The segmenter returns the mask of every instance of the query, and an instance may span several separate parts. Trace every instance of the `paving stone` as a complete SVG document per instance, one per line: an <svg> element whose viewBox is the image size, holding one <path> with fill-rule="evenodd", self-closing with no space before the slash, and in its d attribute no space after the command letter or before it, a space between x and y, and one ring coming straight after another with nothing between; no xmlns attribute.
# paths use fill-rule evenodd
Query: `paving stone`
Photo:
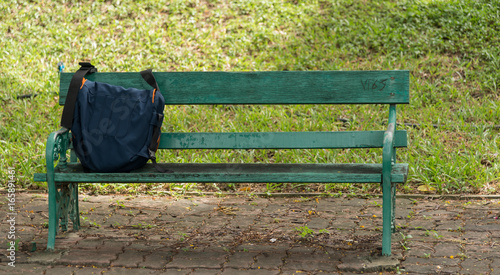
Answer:
<svg viewBox="0 0 500 275"><path fill-rule="evenodd" d="M356 219L349 219L343 218L339 218L332 221L329 228L331 228L339 230L350 230L356 228L357 228L357 224L355 223Z"/></svg>
<svg viewBox="0 0 500 275"><path fill-rule="evenodd" d="M215 275L219 273L220 273L220 269L195 269L188 275Z"/></svg>
<svg viewBox="0 0 500 275"><path fill-rule="evenodd" d="M232 219L229 222L228 226L239 228L247 229L251 227L254 223L254 219L250 218L246 216L237 216Z"/></svg>
<svg viewBox="0 0 500 275"><path fill-rule="evenodd" d="M415 265L411 264L413 265L403 265L402 271L403 269L404 273L411 274L441 274L442 270L444 269L440 266L426 265ZM447 269L450 270L452 269Z"/></svg>
<svg viewBox="0 0 500 275"><path fill-rule="evenodd" d="M291 262L286 262L282 268L280 269L285 270L290 270L310 272L332 272L337 270L337 265L341 264L340 263L339 261L323 262L311 261L289 261Z"/></svg>
<svg viewBox="0 0 500 275"><path fill-rule="evenodd" d="M319 248L311 246L308 246L296 245L292 247L291 247L288 249L287 250L288 254L301 254L305 255L307 254L311 255L320 250Z"/></svg>
<svg viewBox="0 0 500 275"><path fill-rule="evenodd" d="M242 244L236 247L235 246L235 251L244 252L258 252L256 253L265 252L276 253L288 250L289 249L289 245L274 245L255 243L245 243L247 244Z"/></svg>
<svg viewBox="0 0 500 275"><path fill-rule="evenodd" d="M491 262L490 260L465 259L465 260L460 264L462 268L460 272L462 274L489 274L491 271L489 266Z"/></svg>
<svg viewBox="0 0 500 275"><path fill-rule="evenodd" d="M94 275L101 274L108 271L108 269L106 268L101 268L97 267L93 266L95 267L79 267L74 270L74 275ZM107 274L106 272L105 274Z"/></svg>
<svg viewBox="0 0 500 275"><path fill-rule="evenodd" d="M162 198L162 197L149 196L145 195L137 195L133 197L127 197L123 199L119 199L120 202L126 206L137 208L141 209L142 210L146 210L143 208L157 210L162 210L168 207L172 202L171 200Z"/></svg>
<svg viewBox="0 0 500 275"><path fill-rule="evenodd" d="M197 203L191 207L193 212L192 215L203 216L207 215L215 211L214 209L218 206L215 205L202 203Z"/></svg>
<svg viewBox="0 0 500 275"><path fill-rule="evenodd" d="M500 221L498 222L494 222L478 223L472 224L474 223L466 223L463 229L466 231L474 231L483 232L500 231Z"/></svg>
<svg viewBox="0 0 500 275"><path fill-rule="evenodd" d="M211 222L206 225L202 225L200 222L190 221L177 221L175 224L175 231L184 233L188 232L192 232L199 229L202 231L209 231L212 229L216 228L217 230L224 226L224 224L215 224Z"/></svg>
<svg viewBox="0 0 500 275"><path fill-rule="evenodd" d="M111 261L116 260L117 256L116 254L104 254L97 251L93 253L87 250L75 250L77 249L69 251L67 254L63 254L60 259L57 259L56 262L57 264L68 265L84 265L105 266L109 266Z"/></svg>
<svg viewBox="0 0 500 275"><path fill-rule="evenodd" d="M498 259L494 259L491 263L490 265L491 271L490 275L491 274L500 274L500 258L496 258Z"/></svg>
<svg viewBox="0 0 500 275"><path fill-rule="evenodd" d="M83 239L79 241L78 242L74 247L76 249L89 249L96 250L98 246L99 247L102 246L102 245L104 241L101 239L96 239L86 238L88 239Z"/></svg>
<svg viewBox="0 0 500 275"><path fill-rule="evenodd" d="M279 213L283 214L288 210L289 206L290 205L279 203L280 202L273 203L275 202L270 202L266 207L262 209L264 215L265 214L270 214Z"/></svg>
<svg viewBox="0 0 500 275"><path fill-rule="evenodd" d="M446 257L455 256L462 253L460 245L458 245L454 243L441 243L435 245L434 250L435 250L432 254L433 257Z"/></svg>
<svg viewBox="0 0 500 275"><path fill-rule="evenodd" d="M491 235L489 233L472 231L467 231L463 233L461 237L462 239L468 242L481 243L485 243L490 241L490 237Z"/></svg>
<svg viewBox="0 0 500 275"><path fill-rule="evenodd" d="M118 196L112 196L114 195L109 196L105 196L91 195L90 196L86 195L79 195L80 205L88 204L93 205L93 204L102 203L106 205L108 205L115 200L116 197L120 197Z"/></svg>
<svg viewBox="0 0 500 275"><path fill-rule="evenodd" d="M182 199L182 200L177 201L173 202L171 206L169 206L165 212L169 215L173 216L174 217L181 217L185 215L186 213L190 212L192 207L194 206L192 201ZM163 210L162 213L164 213Z"/></svg>
<svg viewBox="0 0 500 275"><path fill-rule="evenodd" d="M38 252L32 254L28 259L28 263L35 263L43 265L48 265L53 263L57 260L61 258L62 254L62 252L52 251L48 251L45 250L41 251L36 251Z"/></svg>
<svg viewBox="0 0 500 275"><path fill-rule="evenodd" d="M112 240L104 240L102 246L101 245L98 249L98 251L106 254L117 254L123 252L124 248L128 246L129 244L129 242L125 242Z"/></svg>
<svg viewBox="0 0 500 275"><path fill-rule="evenodd" d="M15 255L15 263L18 264L26 264L30 263L29 260L30 255L27 252L17 251ZM4 259L2 256L2 261L6 261L8 262L12 261L10 259L6 257Z"/></svg>
<svg viewBox="0 0 500 275"><path fill-rule="evenodd" d="M351 199L346 199L338 200L336 201L341 203L339 204L342 206L347 206L356 208L358 207L362 207L362 206L370 203L371 202L375 201L379 204L383 203L381 199L377 199L371 200L368 202L369 201L365 199L353 198Z"/></svg>
<svg viewBox="0 0 500 275"><path fill-rule="evenodd" d="M47 269L47 267L46 266L42 266L35 264L18 264L16 263L14 267L6 265L8 264L3 262L2 262L0 266L0 273L3 274L15 275L32 274L44 274Z"/></svg>
<svg viewBox="0 0 500 275"><path fill-rule="evenodd" d="M373 272L378 272L383 271L394 270L400 266L400 260L395 256L388 257L382 256L365 256L349 255L341 259L342 263L337 266L339 271L346 272L354 272L358 273Z"/></svg>
<svg viewBox="0 0 500 275"><path fill-rule="evenodd" d="M67 232L63 232L59 234L56 236L55 247L58 248L71 248L76 246L76 244L84 239L78 232L68 231ZM46 245L46 241L44 245L45 247ZM96 246L98 245L97 243Z"/></svg>
<svg viewBox="0 0 500 275"><path fill-rule="evenodd" d="M491 238L500 239L500 231L493 231L489 233L491 234Z"/></svg>
<svg viewBox="0 0 500 275"><path fill-rule="evenodd" d="M314 217L316 218L312 218L309 222L307 222L308 229L309 228L313 230L318 230L325 229L329 227L330 220L328 219L318 217Z"/></svg>
<svg viewBox="0 0 500 275"><path fill-rule="evenodd" d="M462 232L457 231L439 230L431 230L428 235L436 240L440 242L445 241L452 239L456 241L461 240Z"/></svg>
<svg viewBox="0 0 500 275"><path fill-rule="evenodd" d="M461 221L448 221L447 219L447 221L436 223L436 227L435 230L449 230L449 231L461 229L463 226L463 222Z"/></svg>
<svg viewBox="0 0 500 275"><path fill-rule="evenodd" d="M146 251L150 251L154 250L154 247L150 246L148 243L144 242L131 242L130 245L125 247L124 249L125 253L128 249L129 250Z"/></svg>
<svg viewBox="0 0 500 275"><path fill-rule="evenodd" d="M54 275L69 274L73 274L77 268L73 267L61 266L56 266L52 267L48 267L45 272L45 275Z"/></svg>
<svg viewBox="0 0 500 275"><path fill-rule="evenodd" d="M315 274L321 275L340 275L338 274L345 275L355 275L355 273L343 272L342 273L338 272L320 272L322 273L317 273ZM305 274L303 273L298 273L295 271L282 271L281 275L300 275ZM380 273L362 273L365 275L380 275ZM306 274L313 274L315 273L304 273Z"/></svg>
<svg viewBox="0 0 500 275"><path fill-rule="evenodd" d="M102 226L107 227L113 227L117 228L129 225L132 217L116 214L109 217L108 216L104 222L102 222Z"/></svg>
<svg viewBox="0 0 500 275"><path fill-rule="evenodd" d="M248 268L255 262L255 258L258 254L259 253L243 252L236 252L228 257L228 261L224 264L224 268L234 268L238 269L244 268Z"/></svg>
<svg viewBox="0 0 500 275"><path fill-rule="evenodd" d="M163 213L158 216L154 219L156 225L161 225L165 224L169 225L170 224L174 224L181 219L177 217L172 217L172 216L166 213Z"/></svg>
<svg viewBox="0 0 500 275"><path fill-rule="evenodd" d="M448 217L449 216L456 216L457 212L455 211L449 211L444 209L441 209L437 210L431 210L423 211L419 213L419 216L426 217L432 217L436 219L443 219Z"/></svg>
<svg viewBox="0 0 500 275"><path fill-rule="evenodd" d="M16 224L16 237L21 240L28 241L29 241L33 240L38 230L38 229L35 228L31 226L25 226Z"/></svg>
<svg viewBox="0 0 500 275"><path fill-rule="evenodd" d="M465 246L465 253L468 257L472 258L473 257L468 255L477 255L479 259L488 257L491 258L500 257L500 250L498 245L492 247L492 246L488 244L476 245L471 245L469 244Z"/></svg>
<svg viewBox="0 0 500 275"><path fill-rule="evenodd" d="M430 258L430 256L432 253L432 248L417 247L412 244L408 245L408 246L410 249L405 252L405 256L412 257L425 258L427 254Z"/></svg>
<svg viewBox="0 0 500 275"><path fill-rule="evenodd" d="M339 258L334 258L337 256L336 255L328 253L294 253L289 251L288 255L285 259L286 262L308 261L313 262L329 262L339 260Z"/></svg>
<svg viewBox="0 0 500 275"><path fill-rule="evenodd" d="M117 259L111 262L111 266L122 267L131 268L138 267L139 264L143 262L144 257L149 254L151 253L149 252L145 252L130 250L128 250L123 253L118 255Z"/></svg>
<svg viewBox="0 0 500 275"><path fill-rule="evenodd" d="M413 265L426 265L441 266L445 266L449 267L458 266L460 262L460 259L456 258L450 259L452 258L447 258L443 257L437 258L432 257L428 258L407 257L405 261L404 262L405 266L406 264Z"/></svg>
<svg viewBox="0 0 500 275"><path fill-rule="evenodd" d="M171 275L169 274L176 275L184 275L191 274L192 270L188 269L189 270L175 269L166 269L164 270L158 271L158 274L166 274Z"/></svg>
<svg viewBox="0 0 500 275"><path fill-rule="evenodd" d="M253 265L254 268L269 269L277 269L283 265L283 260L286 256L285 252L283 251L278 251L274 253L267 252L263 252L256 257L256 261Z"/></svg>
<svg viewBox="0 0 500 275"><path fill-rule="evenodd" d="M227 253L211 252L204 252L190 251L188 252L181 252L173 257L171 262L167 264L167 268L178 268L180 269L191 268L220 269L224 263L227 255Z"/></svg>
<svg viewBox="0 0 500 275"><path fill-rule="evenodd" d="M172 252L166 251L158 251L155 253L153 253L149 255L145 255L144 257L144 261L143 262L139 264L139 268L145 268L160 269L164 268L167 264L167 263L171 261L172 257Z"/></svg>
<svg viewBox="0 0 500 275"><path fill-rule="evenodd" d="M435 227L435 222L432 220L431 220L412 219L409 222L409 228L415 229L430 230L434 229Z"/></svg>
<svg viewBox="0 0 500 275"><path fill-rule="evenodd" d="M280 270L276 270L256 269L241 269L227 268L221 273L219 274L224 275L255 275L253 274L261 275L259 274L266 275L275 275L280 274Z"/></svg>
<svg viewBox="0 0 500 275"><path fill-rule="evenodd" d="M139 211L138 216L139 216L143 215L154 219L154 218L158 217L161 213L161 211L159 210L143 209L139 209Z"/></svg>
<svg viewBox="0 0 500 275"><path fill-rule="evenodd" d="M112 267L107 270L102 274L111 275L143 275L156 274L160 274L160 272L155 270L152 270L137 268L130 269L126 268Z"/></svg>

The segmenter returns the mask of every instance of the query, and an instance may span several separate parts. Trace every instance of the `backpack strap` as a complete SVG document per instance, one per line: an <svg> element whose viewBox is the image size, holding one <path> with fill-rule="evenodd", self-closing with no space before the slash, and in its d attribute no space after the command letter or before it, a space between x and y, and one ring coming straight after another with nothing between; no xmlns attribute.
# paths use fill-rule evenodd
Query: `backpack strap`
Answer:
<svg viewBox="0 0 500 275"><path fill-rule="evenodd" d="M150 158L156 170L162 173L173 173L173 171L166 169L164 169L157 164L155 154L158 148L160 140L161 134L161 123L163 119L163 115L158 113L158 122L157 126L154 126L153 130L153 134L150 145L148 147L149 158ZM151 86L155 89L155 92L160 92L155 78L152 72L152 69L148 69L140 72L140 73L144 80ZM153 98L155 95L153 93Z"/></svg>
<svg viewBox="0 0 500 275"><path fill-rule="evenodd" d="M89 73L94 73L98 70L89 62L81 62L78 64L82 67L73 75L68 91L61 119L61 126L66 128L71 129L73 121L75 105L77 100L78 95L82 82L84 76Z"/></svg>
<svg viewBox="0 0 500 275"><path fill-rule="evenodd" d="M140 73L144 80L151 86L158 91L159 91L158 85L154 76L152 72L152 69L148 69L146 70L140 72Z"/></svg>
<svg viewBox="0 0 500 275"><path fill-rule="evenodd" d="M156 160L155 153L157 150L159 145L161 134L161 126L155 126L154 125L152 138L149 146L148 147L149 158L150 158L156 170L162 173L173 173L173 171L166 169L164 169L157 164ZM158 114L158 122L160 122L164 119L162 114Z"/></svg>

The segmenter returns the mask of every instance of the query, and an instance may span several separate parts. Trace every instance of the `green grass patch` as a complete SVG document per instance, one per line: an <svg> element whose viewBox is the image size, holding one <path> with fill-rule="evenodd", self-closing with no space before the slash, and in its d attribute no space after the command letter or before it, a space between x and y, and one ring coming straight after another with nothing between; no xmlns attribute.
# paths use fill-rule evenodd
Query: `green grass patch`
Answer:
<svg viewBox="0 0 500 275"><path fill-rule="evenodd" d="M100 71L137 71L150 67L158 71L383 70L402 69L411 71L411 103L398 109L398 123L409 132L409 147L399 151L400 161L411 164L408 183L400 188L400 192L415 193L419 185L428 185L440 193L497 193L500 189L499 137L500 29L500 0L432 0L370 1L348 0L312 1L90 1L83 3L64 0L41 1L0 1L0 68L0 173L2 184L7 183L7 167L16 167L20 188L45 189L46 185L33 182L33 173L44 171L45 140L50 132L58 129L62 108L57 105L58 75L56 64L63 60L69 72L77 69L78 61L91 59ZM388 111L385 106L330 106L293 105L289 106L193 106L167 107L168 119L164 124L163 131L225 131L311 131L384 129ZM158 153L161 161L175 162L379 162L381 157L380 150L189 150ZM378 185L355 186L346 184L324 186L279 184L261 185L261 189L274 192L293 190L341 192L378 191ZM164 185L86 186L93 192L117 192L198 189L197 185ZM31 98L17 99L24 94L37 95ZM214 185L215 190L229 186Z"/></svg>

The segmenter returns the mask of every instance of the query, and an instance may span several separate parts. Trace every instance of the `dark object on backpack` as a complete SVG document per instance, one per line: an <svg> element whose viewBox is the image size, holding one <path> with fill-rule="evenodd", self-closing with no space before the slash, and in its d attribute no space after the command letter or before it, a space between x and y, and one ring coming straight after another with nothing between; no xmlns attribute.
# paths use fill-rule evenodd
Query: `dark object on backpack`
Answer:
<svg viewBox="0 0 500 275"><path fill-rule="evenodd" d="M144 166L150 158L160 172L172 172L162 170L156 163L155 153L159 145L165 101L159 89L151 69L140 72L145 81L154 88L150 90L144 90L133 88L126 88L105 83L91 81L84 78L86 74L97 72L96 68L89 63L81 62L81 67L74 75L71 81L61 120L61 126L71 129L74 150L84 168L93 172L127 172Z"/></svg>

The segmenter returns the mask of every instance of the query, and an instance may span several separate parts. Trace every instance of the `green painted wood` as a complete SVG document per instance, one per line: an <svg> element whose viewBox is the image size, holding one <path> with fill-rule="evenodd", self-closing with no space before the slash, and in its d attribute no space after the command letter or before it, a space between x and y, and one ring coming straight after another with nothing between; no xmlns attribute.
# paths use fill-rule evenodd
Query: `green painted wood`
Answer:
<svg viewBox="0 0 500 275"><path fill-rule="evenodd" d="M312 149L316 148L320 149L361 148L382 148L384 131L344 131L342 132L263 132L241 133L163 133L161 137L159 148L162 149ZM407 147L407 135L406 131L402 130L395 133L395 147Z"/></svg>
<svg viewBox="0 0 500 275"><path fill-rule="evenodd" d="M389 104L393 103L404 104L409 104L409 71L269 71L265 72L158 72L154 73L162 93L166 100L166 104L311 104ZM138 73L97 73L87 76L88 79L126 87L133 87L143 89L152 89ZM73 73L62 73L60 79L60 105L64 104L70 81Z"/></svg>
<svg viewBox="0 0 500 275"><path fill-rule="evenodd" d="M55 174L55 182L64 182L95 183L101 182L114 183L183 182L197 182L201 183L220 182L242 183L271 182L287 182L296 183L300 182L335 183L381 183L382 165L378 164L275 164L235 163L185 163L167 164L163 163L161 167L174 171L174 173L160 173L150 164L130 173L84 173L80 164L68 164L68 168ZM401 183L405 181L408 173L408 164L398 164L393 167L392 176L393 182ZM42 181L46 180L46 174L37 173L34 181Z"/></svg>

